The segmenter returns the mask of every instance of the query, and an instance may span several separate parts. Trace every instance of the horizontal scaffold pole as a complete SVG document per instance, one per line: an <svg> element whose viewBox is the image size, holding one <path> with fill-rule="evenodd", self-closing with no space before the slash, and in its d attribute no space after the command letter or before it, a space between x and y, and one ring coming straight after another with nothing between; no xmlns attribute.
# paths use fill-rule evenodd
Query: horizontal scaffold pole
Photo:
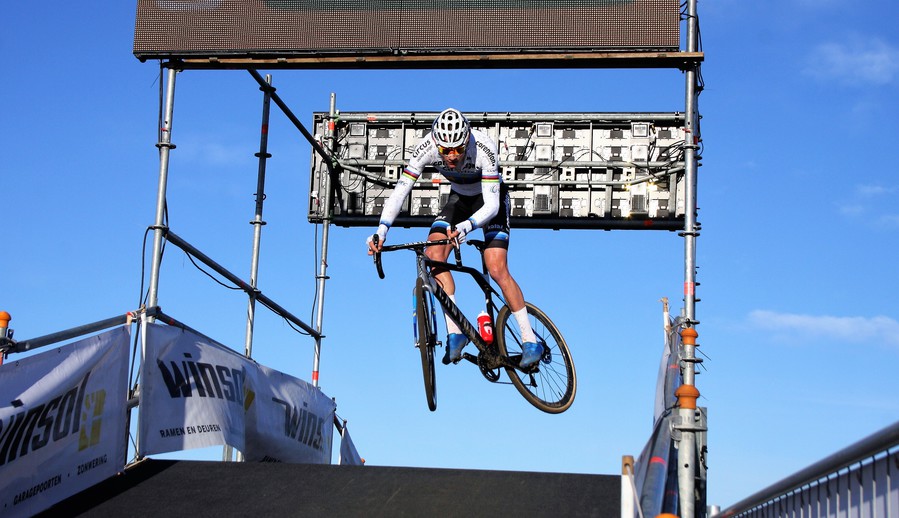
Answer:
<svg viewBox="0 0 899 518"><path fill-rule="evenodd" d="M167 241L173 244L192 256L196 258L237 286L251 296L253 296L260 302L278 315L297 325L316 339L321 338L320 333L308 325L258 290L250 285L228 270L214 261L199 250L169 230L165 233Z"/></svg>

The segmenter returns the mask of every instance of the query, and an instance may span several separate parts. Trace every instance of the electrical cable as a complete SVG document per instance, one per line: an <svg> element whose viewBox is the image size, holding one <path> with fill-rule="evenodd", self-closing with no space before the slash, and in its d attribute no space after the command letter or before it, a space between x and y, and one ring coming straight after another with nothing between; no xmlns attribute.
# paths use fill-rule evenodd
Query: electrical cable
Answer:
<svg viewBox="0 0 899 518"><path fill-rule="evenodd" d="M224 287L231 290L242 291L243 289L238 286L230 286L221 281L216 278L211 274L198 265L191 254L185 251L185 254L189 260L198 270L206 275L215 282Z"/></svg>
<svg viewBox="0 0 899 518"><path fill-rule="evenodd" d="M147 295L144 294L144 286L146 271L145 263L147 238L152 227L148 227L145 231L142 246L140 276L141 279L139 293L139 301L137 307L142 307L146 302Z"/></svg>
<svg viewBox="0 0 899 518"><path fill-rule="evenodd" d="M147 238L152 227L148 227L145 231L143 239L141 257L141 265L139 299L138 308L144 308L146 303L146 298L149 294L144 295L144 284L146 273L145 263ZM136 362L132 360L129 376L129 382L128 386L132 389L136 388L137 379L135 379L134 372ZM136 360L137 356L137 346L139 333L136 333L134 339L131 358Z"/></svg>
<svg viewBox="0 0 899 518"><path fill-rule="evenodd" d="M316 261L318 257L318 236L319 224L314 224L313 247L313 278L317 280L314 286L314 293L310 316L310 322L315 322L315 311L318 300L318 273L316 267Z"/></svg>

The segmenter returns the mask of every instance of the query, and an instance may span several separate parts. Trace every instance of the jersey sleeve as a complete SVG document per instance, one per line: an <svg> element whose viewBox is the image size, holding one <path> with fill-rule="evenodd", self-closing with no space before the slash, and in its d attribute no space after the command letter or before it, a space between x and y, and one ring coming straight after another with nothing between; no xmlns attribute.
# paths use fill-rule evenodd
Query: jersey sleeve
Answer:
<svg viewBox="0 0 899 518"><path fill-rule="evenodd" d="M385 231L391 226L399 213L403 203L411 191L414 184L420 176L420 171L408 165L404 170L393 191L386 201L383 208L379 223L379 226L385 226Z"/></svg>
<svg viewBox="0 0 899 518"><path fill-rule="evenodd" d="M498 154L496 144L488 137L477 141L478 151L477 161L481 169L481 183L483 202L483 206L472 215L470 219L475 228L480 228L497 215L500 203L500 174L498 160Z"/></svg>

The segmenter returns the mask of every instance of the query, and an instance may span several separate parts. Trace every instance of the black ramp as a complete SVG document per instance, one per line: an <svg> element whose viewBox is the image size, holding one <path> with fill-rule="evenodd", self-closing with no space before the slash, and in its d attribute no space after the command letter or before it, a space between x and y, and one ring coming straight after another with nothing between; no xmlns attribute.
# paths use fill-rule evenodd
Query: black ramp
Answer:
<svg viewBox="0 0 899 518"><path fill-rule="evenodd" d="M620 514L620 476L499 471L390 467L281 464L156 460L147 460L129 468L125 472L58 504L46 512L45 516L211 517L229 516L506 516L513 513L525 516L584 516L618 518Z"/></svg>

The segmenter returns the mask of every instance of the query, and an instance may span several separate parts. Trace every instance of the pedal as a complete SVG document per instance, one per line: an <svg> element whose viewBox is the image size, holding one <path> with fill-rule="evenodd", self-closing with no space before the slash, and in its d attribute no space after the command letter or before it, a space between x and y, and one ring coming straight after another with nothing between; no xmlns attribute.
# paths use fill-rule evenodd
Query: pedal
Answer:
<svg viewBox="0 0 899 518"><path fill-rule="evenodd" d="M549 348L544 345L544 353L539 361L547 365L551 364L553 360L552 352Z"/></svg>

